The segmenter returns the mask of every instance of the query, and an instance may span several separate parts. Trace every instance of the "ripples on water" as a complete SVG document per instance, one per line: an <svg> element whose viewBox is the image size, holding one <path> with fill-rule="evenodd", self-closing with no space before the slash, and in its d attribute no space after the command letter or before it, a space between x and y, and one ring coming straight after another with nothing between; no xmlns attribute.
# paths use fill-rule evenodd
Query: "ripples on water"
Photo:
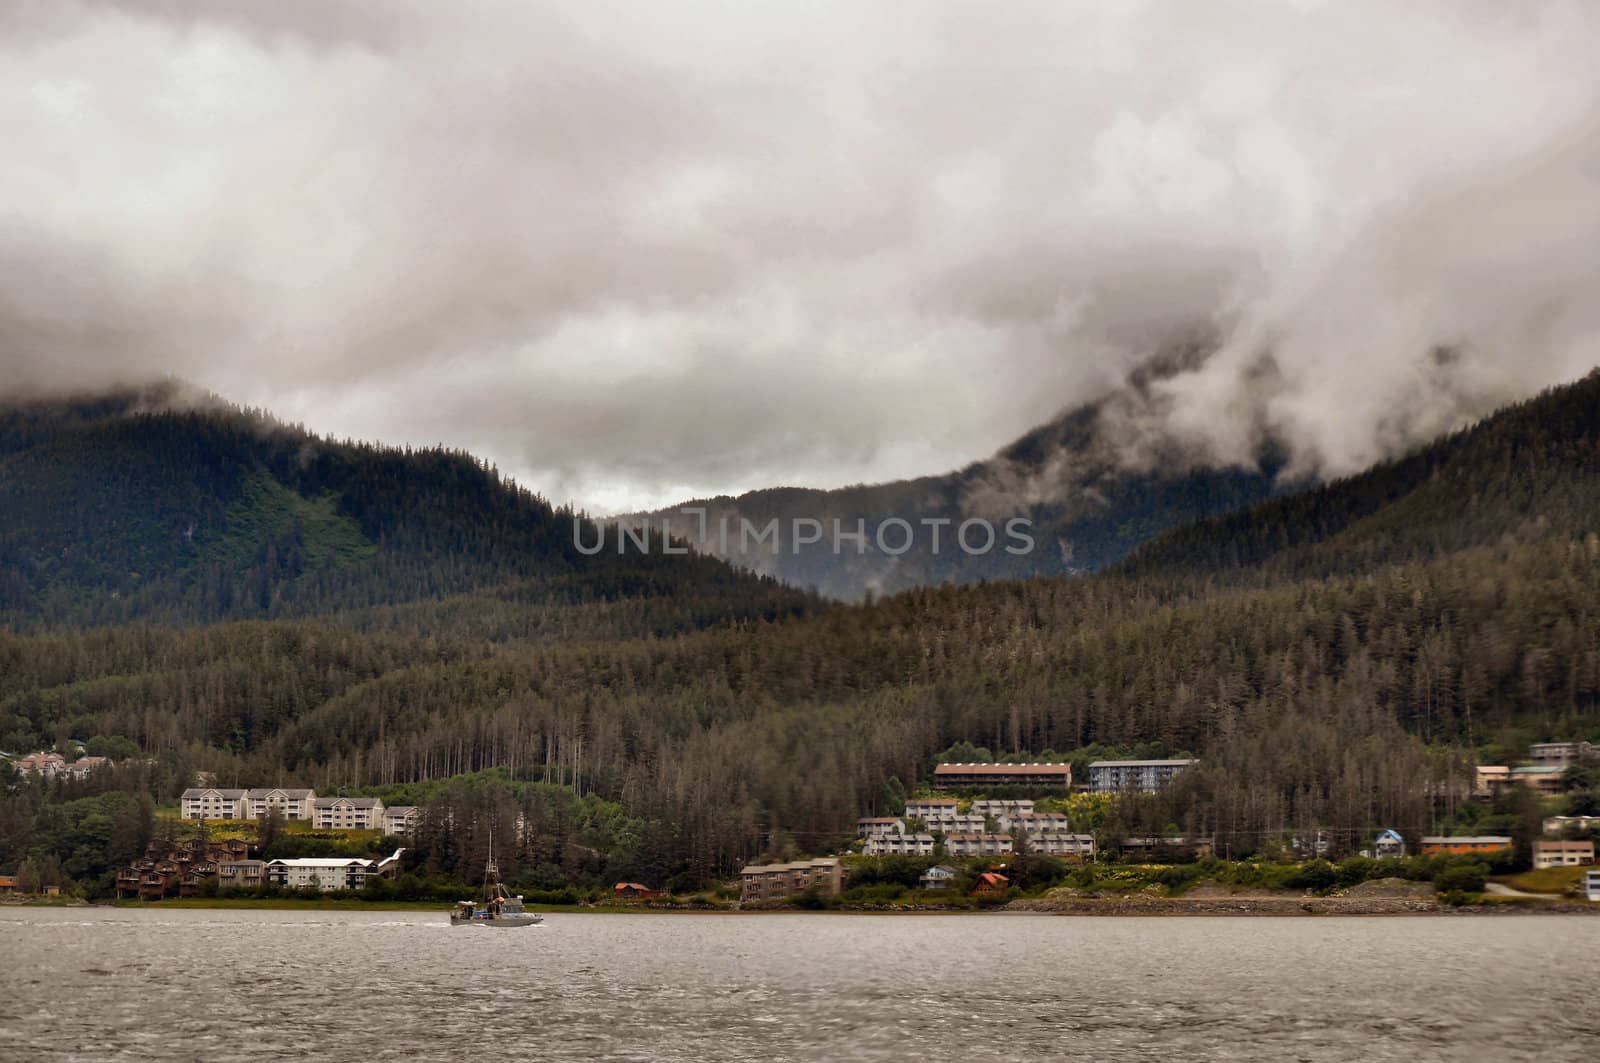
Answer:
<svg viewBox="0 0 1600 1063"><path fill-rule="evenodd" d="M449 927L444 914L0 908L0 1060L449 1060L484 1059L678 1061L941 1058L956 1061L1079 1059L1600 1059L1600 919L1576 917L1306 918L1075 918L1035 915L871 916L551 915L544 926L518 930Z"/></svg>

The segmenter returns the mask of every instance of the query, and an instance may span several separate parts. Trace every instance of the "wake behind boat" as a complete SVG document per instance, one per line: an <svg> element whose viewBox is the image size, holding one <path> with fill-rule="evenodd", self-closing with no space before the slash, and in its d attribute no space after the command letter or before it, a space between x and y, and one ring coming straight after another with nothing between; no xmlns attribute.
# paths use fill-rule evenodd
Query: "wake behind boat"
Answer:
<svg viewBox="0 0 1600 1063"><path fill-rule="evenodd" d="M522 895L510 895L498 878L498 869L494 859L492 845L487 861L481 902L462 900L450 915L451 924L455 926L473 925L504 928L523 927L543 923L542 915L525 911Z"/></svg>

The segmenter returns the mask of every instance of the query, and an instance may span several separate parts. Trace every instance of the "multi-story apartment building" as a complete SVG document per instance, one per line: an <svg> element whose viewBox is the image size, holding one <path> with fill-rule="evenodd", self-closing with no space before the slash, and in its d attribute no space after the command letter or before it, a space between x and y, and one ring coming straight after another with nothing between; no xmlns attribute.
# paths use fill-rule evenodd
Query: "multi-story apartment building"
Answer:
<svg viewBox="0 0 1600 1063"><path fill-rule="evenodd" d="M1587 742L1549 742L1530 744L1528 759L1531 765L1564 769L1587 759L1600 758L1600 749Z"/></svg>
<svg viewBox="0 0 1600 1063"><path fill-rule="evenodd" d="M857 837L869 839L904 833L904 824L901 819L892 817L866 817L858 819Z"/></svg>
<svg viewBox="0 0 1600 1063"><path fill-rule="evenodd" d="M383 826L384 806L380 798L336 797L332 798L318 798L314 800L314 825L320 829L362 829L381 830Z"/></svg>
<svg viewBox="0 0 1600 1063"><path fill-rule="evenodd" d="M1035 804L1033 800L1025 799L1011 800L989 799L980 799L972 802L969 810L971 814L999 819L1033 812Z"/></svg>
<svg viewBox="0 0 1600 1063"><path fill-rule="evenodd" d="M936 765L933 784L937 788L967 788L1012 785L1069 789L1072 781L1070 764L1015 764L948 763Z"/></svg>
<svg viewBox="0 0 1600 1063"><path fill-rule="evenodd" d="M1422 855L1455 854L1487 854L1511 849L1513 842L1511 836L1424 836L1422 840Z"/></svg>
<svg viewBox="0 0 1600 1063"><path fill-rule="evenodd" d="M1570 829L1581 830L1586 830L1600 826L1600 816L1582 815L1572 816L1563 815L1545 818L1543 822L1543 833L1547 835L1559 835Z"/></svg>
<svg viewBox="0 0 1600 1063"><path fill-rule="evenodd" d="M898 855L931 855L935 848L935 840L932 834L924 833L896 833L876 836L868 838L863 849L864 855L871 856Z"/></svg>
<svg viewBox="0 0 1600 1063"><path fill-rule="evenodd" d="M389 806L384 809L382 816L382 830L386 835L409 836L415 832L421 817L421 810L416 806Z"/></svg>
<svg viewBox="0 0 1600 1063"><path fill-rule="evenodd" d="M1026 837L1026 843L1032 852L1040 854L1064 857L1081 861L1093 859L1095 848L1093 836L1086 834L1075 834L1063 831L1046 831L1035 835L1031 834Z"/></svg>
<svg viewBox="0 0 1600 1063"><path fill-rule="evenodd" d="M1066 814L1057 812L1038 813L1028 812L999 818L998 823L1001 830L1008 832L1017 828L1030 835L1045 832L1064 832L1070 830L1070 819Z"/></svg>
<svg viewBox="0 0 1600 1063"><path fill-rule="evenodd" d="M1010 835L982 833L959 833L946 836L944 843L946 852L952 856L977 856L1009 854L1013 852L1013 841Z"/></svg>
<svg viewBox="0 0 1600 1063"><path fill-rule="evenodd" d="M1089 789L1096 793L1115 793L1131 790L1142 793L1153 793L1164 787L1181 771L1195 762L1191 759L1171 759L1167 760L1110 760L1093 762L1089 767Z"/></svg>
<svg viewBox="0 0 1600 1063"><path fill-rule="evenodd" d="M313 819L316 792L311 789L258 788L245 791L245 801L248 806L248 815L240 818L264 819L275 809L285 820L306 821Z"/></svg>
<svg viewBox="0 0 1600 1063"><path fill-rule="evenodd" d="M180 814L183 819L200 820L244 819L249 818L249 806L245 799L247 791L243 789L222 789L211 787L185 789L180 798Z"/></svg>
<svg viewBox="0 0 1600 1063"><path fill-rule="evenodd" d="M272 885L294 889L314 888L324 891L353 890L363 888L370 877L391 874L397 870L403 849L398 849L391 856L379 861L356 858L328 857L294 858L268 861L265 866L266 879Z"/></svg>
<svg viewBox="0 0 1600 1063"><path fill-rule="evenodd" d="M838 894L842 888L843 872L840 861L833 858L778 864L745 866L741 872L741 901L765 901L781 899L806 890L815 886L830 894Z"/></svg>
<svg viewBox="0 0 1600 1063"><path fill-rule="evenodd" d="M906 802L905 811L905 819L917 819L930 826L949 818L953 818L959 814L958 802L954 799L914 799Z"/></svg>
<svg viewBox="0 0 1600 1063"><path fill-rule="evenodd" d="M1572 866L1583 866L1595 863L1595 844L1591 841L1539 840L1532 843L1532 862L1535 869Z"/></svg>

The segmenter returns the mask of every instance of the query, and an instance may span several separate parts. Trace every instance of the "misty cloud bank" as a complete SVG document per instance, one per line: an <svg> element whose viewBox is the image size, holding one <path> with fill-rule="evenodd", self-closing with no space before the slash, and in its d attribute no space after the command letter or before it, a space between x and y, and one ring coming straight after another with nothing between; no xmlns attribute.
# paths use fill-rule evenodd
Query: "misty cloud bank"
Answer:
<svg viewBox="0 0 1600 1063"><path fill-rule="evenodd" d="M1129 462L1177 448L1206 462L1246 462L1267 435L1287 440L1296 473L1346 473L1502 401L1581 374L1600 359L1600 80L1593 76L1600 12L1592 3L1307 3L904 5L597 4L299 5L39 1L0 6L0 271L0 389L64 388L168 372L335 435L471 447L551 497L610 512L783 482L824 486L941 471L985 455L1066 406L1105 395L1150 353L1200 329L1216 341L1206 362L1116 406L1109 433Z"/></svg>

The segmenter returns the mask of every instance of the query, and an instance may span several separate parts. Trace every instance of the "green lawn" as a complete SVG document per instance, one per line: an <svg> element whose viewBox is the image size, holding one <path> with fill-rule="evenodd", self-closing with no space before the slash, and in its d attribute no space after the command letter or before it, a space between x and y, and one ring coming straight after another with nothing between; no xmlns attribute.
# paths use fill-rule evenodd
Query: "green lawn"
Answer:
<svg viewBox="0 0 1600 1063"><path fill-rule="evenodd" d="M1512 876L1498 877L1495 880L1514 889L1532 893L1562 894L1580 882L1585 872L1591 869L1586 867L1561 867L1527 871Z"/></svg>

